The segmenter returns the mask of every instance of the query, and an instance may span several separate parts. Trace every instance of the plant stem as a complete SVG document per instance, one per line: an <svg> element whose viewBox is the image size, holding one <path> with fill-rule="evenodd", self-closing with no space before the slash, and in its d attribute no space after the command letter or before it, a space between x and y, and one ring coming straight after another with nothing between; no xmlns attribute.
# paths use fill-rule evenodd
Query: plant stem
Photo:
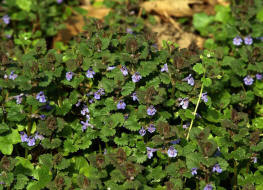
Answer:
<svg viewBox="0 0 263 190"><path fill-rule="evenodd" d="M203 91L204 86L202 82L202 84L200 92L196 106L193 115L194 113L194 116L196 116L197 110L200 103L201 98ZM190 132L192 128L195 118L196 117L194 117L191 121L191 122L188 132L186 139L187 141L189 138Z"/></svg>

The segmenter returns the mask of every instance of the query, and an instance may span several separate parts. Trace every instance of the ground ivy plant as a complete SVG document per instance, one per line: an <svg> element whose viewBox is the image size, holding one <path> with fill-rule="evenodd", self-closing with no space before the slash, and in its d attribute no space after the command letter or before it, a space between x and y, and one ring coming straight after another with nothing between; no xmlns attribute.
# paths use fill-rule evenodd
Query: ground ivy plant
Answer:
<svg viewBox="0 0 263 190"><path fill-rule="evenodd" d="M1 158L0 189L127 189L202 189L206 190L217 189L263 189L262 160L262 106L263 88L262 84L263 60L262 44L258 41L252 42L248 39L245 44L239 45L240 38L230 39L231 47L224 49L218 48L201 52L193 42L189 49L179 49L169 44L159 51L155 46L155 38L151 32L131 32L90 18L85 32L77 37L65 52L59 53L55 50L47 48L46 40L39 40L25 51L15 51L7 41L0 42L1 67L0 72L0 120L0 153Z"/></svg>

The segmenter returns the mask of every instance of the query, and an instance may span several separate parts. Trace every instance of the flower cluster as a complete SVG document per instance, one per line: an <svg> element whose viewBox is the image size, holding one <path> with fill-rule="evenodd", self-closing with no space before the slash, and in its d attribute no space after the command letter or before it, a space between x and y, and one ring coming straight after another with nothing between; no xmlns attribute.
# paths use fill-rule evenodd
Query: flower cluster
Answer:
<svg viewBox="0 0 263 190"><path fill-rule="evenodd" d="M22 142L26 142L28 146L34 146L36 144L36 140L43 140L44 138L44 136L39 134L38 132L36 133L34 133L36 134L32 136L28 136L25 132L20 132L21 143Z"/></svg>
<svg viewBox="0 0 263 190"><path fill-rule="evenodd" d="M243 40L240 36L236 36L233 40L233 44L237 46L238 46L242 45L243 41ZM253 38L249 37L251 36L246 36L244 39L244 43L247 45L252 45L253 43Z"/></svg>

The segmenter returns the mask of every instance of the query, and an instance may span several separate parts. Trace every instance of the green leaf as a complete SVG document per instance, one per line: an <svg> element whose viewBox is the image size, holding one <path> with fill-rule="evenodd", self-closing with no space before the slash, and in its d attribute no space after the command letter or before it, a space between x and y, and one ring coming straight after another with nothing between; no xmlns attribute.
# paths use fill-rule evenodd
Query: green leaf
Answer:
<svg viewBox="0 0 263 190"><path fill-rule="evenodd" d="M171 80L170 82L170 78L169 74L165 73L161 73L160 76L161 81L165 84L170 84Z"/></svg>
<svg viewBox="0 0 263 190"><path fill-rule="evenodd" d="M18 130L11 129L11 133L10 133L4 136L0 136L0 152L1 150L2 154L7 155L11 155L13 151L13 145L18 143L21 142L20 136L18 132Z"/></svg>
<svg viewBox="0 0 263 190"><path fill-rule="evenodd" d="M209 78L202 78L201 80L203 83L205 87L209 87L212 83L212 80Z"/></svg>
<svg viewBox="0 0 263 190"><path fill-rule="evenodd" d="M9 128L7 124L3 123L1 123L0 126L0 134L4 133L10 130L9 129Z"/></svg>
<svg viewBox="0 0 263 190"><path fill-rule="evenodd" d="M28 12L29 12L31 8L32 2L31 0L16 0L16 2L17 6L23 10L27 11Z"/></svg>
<svg viewBox="0 0 263 190"><path fill-rule="evenodd" d="M259 21L263 22L263 8L261 8L259 12L258 12L256 17Z"/></svg>
<svg viewBox="0 0 263 190"><path fill-rule="evenodd" d="M122 88L122 92L120 93L124 96L128 96L127 95L131 94L131 92L133 92L135 88L135 83L131 81L127 82Z"/></svg>
<svg viewBox="0 0 263 190"><path fill-rule="evenodd" d="M202 64L200 63L198 63L194 65L193 69L196 73L200 74L199 75L204 73L204 69Z"/></svg>
<svg viewBox="0 0 263 190"><path fill-rule="evenodd" d="M57 107L56 112L56 114L64 116L71 110L72 104L69 99L65 99L62 104L62 105L59 106L61 107Z"/></svg>
<svg viewBox="0 0 263 190"><path fill-rule="evenodd" d="M258 129L263 129L263 117L259 117L252 120L253 127L257 128Z"/></svg>
<svg viewBox="0 0 263 190"><path fill-rule="evenodd" d="M213 21L213 17L206 15L208 14L202 13L198 13L194 15L193 20L193 24L195 28L199 30L204 28L210 24Z"/></svg>

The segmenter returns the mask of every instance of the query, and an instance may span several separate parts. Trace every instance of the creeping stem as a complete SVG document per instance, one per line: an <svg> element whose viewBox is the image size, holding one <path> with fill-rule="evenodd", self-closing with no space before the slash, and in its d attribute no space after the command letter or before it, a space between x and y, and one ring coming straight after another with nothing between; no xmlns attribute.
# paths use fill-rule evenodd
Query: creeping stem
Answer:
<svg viewBox="0 0 263 190"><path fill-rule="evenodd" d="M193 115L194 113L194 116L196 116L197 110L200 103L201 98L203 91L204 86L202 82L202 84L200 92L196 106ZM194 121L195 117L194 117L191 121L191 122L188 132L186 139L187 141L189 138L190 132L192 128Z"/></svg>

